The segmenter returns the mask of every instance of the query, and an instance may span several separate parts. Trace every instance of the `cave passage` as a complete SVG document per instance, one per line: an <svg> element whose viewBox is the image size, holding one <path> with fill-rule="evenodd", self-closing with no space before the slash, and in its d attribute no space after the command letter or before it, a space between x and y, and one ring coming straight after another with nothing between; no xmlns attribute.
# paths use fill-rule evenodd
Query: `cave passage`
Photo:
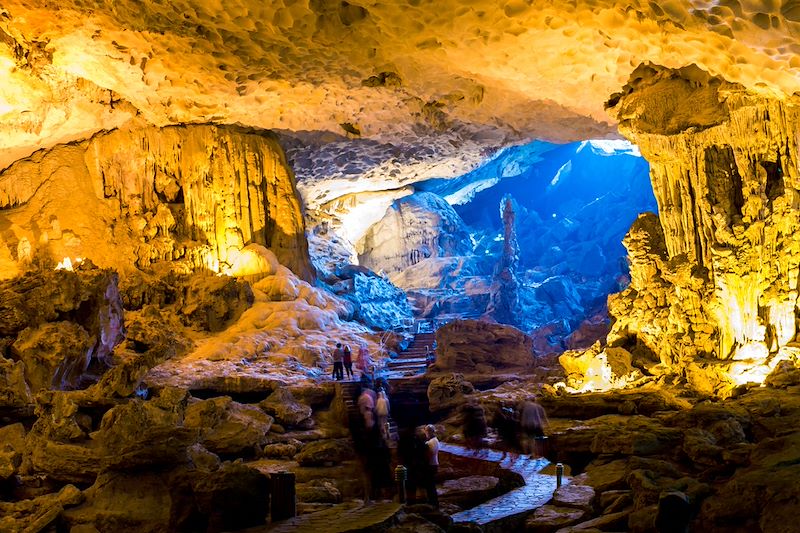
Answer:
<svg viewBox="0 0 800 533"><path fill-rule="evenodd" d="M628 267L622 239L639 213L658 211L649 176L649 166L635 146L625 141L586 141L560 145L536 141L502 150L497 156L468 174L452 180L435 179L416 184L417 194L435 194L445 199L463 222L470 239L472 254L460 271L464 277L491 277L503 250L503 223L499 208L504 198L513 199L518 257L517 261L518 299L521 318L515 325L527 332L550 325L552 343L557 344L588 317L604 314L607 295L622 290L628 283ZM480 299L474 296L455 303L449 294L440 294L439 313L467 316L485 313L489 298ZM419 291L411 290L410 296L413 301ZM458 286L450 279L448 287Z"/></svg>

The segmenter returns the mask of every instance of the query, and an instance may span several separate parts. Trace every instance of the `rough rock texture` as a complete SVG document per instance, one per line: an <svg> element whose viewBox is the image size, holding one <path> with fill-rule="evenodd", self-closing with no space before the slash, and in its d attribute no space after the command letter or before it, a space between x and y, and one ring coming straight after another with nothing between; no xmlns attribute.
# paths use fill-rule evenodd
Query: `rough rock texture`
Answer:
<svg viewBox="0 0 800 533"><path fill-rule="evenodd" d="M32 393L45 388L66 389L84 387L107 369L111 362L111 352L124 338L122 303L118 288L118 275L112 271L86 267L76 272L61 270L33 270L18 278L0 282L0 336L8 337L11 343L10 356L24 365L25 378ZM84 375L94 365L93 376ZM5 379L14 381L10 372Z"/></svg>
<svg viewBox="0 0 800 533"><path fill-rule="evenodd" d="M520 324L519 285L517 278L517 269L519 262L519 248L517 240L515 221L516 217L514 199L508 194L501 201L500 213L503 224L503 248L498 262L495 268L490 300L486 314L501 323L515 325Z"/></svg>
<svg viewBox="0 0 800 533"><path fill-rule="evenodd" d="M624 134L637 144L651 165L651 177L659 208L659 218L645 214L632 227L624 242L631 262L631 287L609 300L609 311L615 319L608 342L626 347L643 360L639 365L654 374L683 372L689 384L705 392L727 394L736 383L762 382L781 360L795 359L797 284L800 256L794 233L800 225L800 209L796 208L800 178L796 157L799 145L794 131L799 118L794 100L778 101L749 93L742 87L711 76L695 67L673 70L642 65L627 86L609 102Z"/></svg>
<svg viewBox="0 0 800 533"><path fill-rule="evenodd" d="M609 131L601 102L623 84L632 66L646 60L677 66L693 62L750 87L759 86L789 94L796 90L797 58L793 45L799 17L794 3L617 3L610 0L588 3L497 3L481 0L465 10L460 4L380 3L269 4L240 0L221 11L196 1L177 11L158 4L89 5L76 1L61 2L56 10L47 2L12 1L4 4L3 65L2 112L7 115L1 148L27 149L27 153L60 139L73 139L125 120L138 112L146 121L158 124L215 120L291 130L322 130L343 135L391 138L413 133L415 125L437 130L454 123L465 130L449 149L461 151L464 138L486 139L474 130L489 123L500 131L489 138L520 136L564 138L580 130L580 138L593 138ZM519 55L535 43L540 53Z"/></svg>
<svg viewBox="0 0 800 533"><path fill-rule="evenodd" d="M131 264L144 268L158 261L183 261L190 269L205 268L219 273L233 266L247 244L256 243L271 249L281 262L303 279L313 279L294 179L276 140L266 133L230 126L199 125L164 128L147 127L103 133L81 143L59 146L11 166L0 174L0 206L6 227L1 254L4 277L10 275L33 259L89 258L96 264L129 271Z"/></svg>
<svg viewBox="0 0 800 533"><path fill-rule="evenodd" d="M274 418L277 423L289 427L297 425L310 417L312 413L312 409L307 405L297 402L291 392L285 388L279 388L263 401L259 403L259 407Z"/></svg>
<svg viewBox="0 0 800 533"><path fill-rule="evenodd" d="M363 267L348 265L337 270L337 281L332 287L334 293L353 303L354 309L353 318L370 327L387 331L413 319L412 312L406 293L385 278Z"/></svg>
<svg viewBox="0 0 800 533"><path fill-rule="evenodd" d="M421 192L395 201L381 220L371 226L357 246L360 264L376 271L383 271L390 273L401 271L427 258L463 255L472 251L467 229L460 217L444 199L432 193Z"/></svg>
<svg viewBox="0 0 800 533"><path fill-rule="evenodd" d="M243 312L253 304L254 296L250 284L225 276L193 276L177 297L176 309L188 324L203 330L213 332L223 330L228 325L240 317Z"/></svg>
<svg viewBox="0 0 800 533"><path fill-rule="evenodd" d="M201 435L201 442L209 451L220 454L232 454L250 450L254 450L264 444L273 419L256 406L242 404L232 401L230 397L219 397L200 401L187 406L183 422L185 427L199 430Z"/></svg>
<svg viewBox="0 0 800 533"><path fill-rule="evenodd" d="M306 444L301 451L294 459L301 465L306 466L321 466L329 463L336 464L355 457L352 443L350 439L336 439L334 440L319 440Z"/></svg>
<svg viewBox="0 0 800 533"><path fill-rule="evenodd" d="M563 527L573 525L577 523L587 515L584 510L567 507L560 507L550 504L539 507L535 510L532 516L525 521L525 531L529 533L551 533Z"/></svg>
<svg viewBox="0 0 800 533"><path fill-rule="evenodd" d="M454 373L449 375L439 376L431 380L427 387L426 394L428 399L429 409L433 412L440 411L465 404L465 395L472 394L475 390L473 385L469 382L465 380L463 375Z"/></svg>
<svg viewBox="0 0 800 533"><path fill-rule="evenodd" d="M458 320L445 325L437 330L436 337L437 346L436 368L443 370L467 371L515 368L520 369L533 367L534 363L531 338L514 327L475 320Z"/></svg>
<svg viewBox="0 0 800 533"><path fill-rule="evenodd" d="M445 481L439 490L439 496L442 501L449 503L455 504L464 509L471 508L496 496L499 492L499 478L492 476L474 475Z"/></svg>

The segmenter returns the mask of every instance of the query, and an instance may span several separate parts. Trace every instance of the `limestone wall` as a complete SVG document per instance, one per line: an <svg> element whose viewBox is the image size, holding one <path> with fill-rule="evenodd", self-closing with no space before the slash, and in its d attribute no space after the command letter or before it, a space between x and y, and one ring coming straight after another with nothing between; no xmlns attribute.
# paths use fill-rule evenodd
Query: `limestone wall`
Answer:
<svg viewBox="0 0 800 533"><path fill-rule="evenodd" d="M12 275L25 262L36 258L89 257L97 264L125 270L135 265L143 269L158 261L181 261L190 269L207 268L216 272L233 263L244 246L253 242L273 250L280 261L306 280L312 277L299 199L292 174L277 143L270 135L231 126L194 125L111 131L78 144L61 145L18 162L0 174L0 263L4 275Z"/></svg>
<svg viewBox="0 0 800 533"><path fill-rule="evenodd" d="M629 252L632 283L627 290L610 298L608 307L615 320L609 340L613 344L625 345L653 371L668 370L682 373L698 387L713 389L726 382L761 381L781 359L794 358L793 342L797 331L797 290L800 244L794 235L800 226L800 182L797 130L799 119L796 99L779 100L757 95L691 68L675 71L653 67L639 67L624 91L609 102L620 121L620 130L637 145L651 166L651 178L659 209L659 218L644 215L633 225L624 242Z"/></svg>

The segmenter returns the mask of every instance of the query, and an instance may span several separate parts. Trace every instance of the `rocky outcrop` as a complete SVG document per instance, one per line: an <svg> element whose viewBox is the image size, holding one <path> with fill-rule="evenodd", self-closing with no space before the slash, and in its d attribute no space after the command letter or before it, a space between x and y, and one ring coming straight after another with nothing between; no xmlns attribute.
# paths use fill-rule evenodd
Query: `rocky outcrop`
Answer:
<svg viewBox="0 0 800 533"><path fill-rule="evenodd" d="M256 406L242 404L235 402L229 397L217 397L207 400L199 401L191 404L187 407L184 419L184 427L197 429L200 433L202 443L209 451L220 454L233 454L252 451L264 445L273 419Z"/></svg>
<svg viewBox="0 0 800 533"><path fill-rule="evenodd" d="M254 300L253 292L249 283L243 282L224 276L209 276L200 274L191 277L179 292L175 308L178 313L187 324L203 330L213 332L222 330L230 323L239 318L243 312L253 304Z"/></svg>
<svg viewBox="0 0 800 533"><path fill-rule="evenodd" d="M463 375L454 373L433 378L428 385L426 392L429 408L433 412L441 411L462 405L466 402L465 396L475 392L474 386L470 382L465 380Z"/></svg>
<svg viewBox="0 0 800 533"><path fill-rule="evenodd" d="M294 459L302 466L322 466L328 464L337 464L343 461L355 458L355 454L352 443L350 439L332 439L328 440L319 440L311 442L305 445L301 451Z"/></svg>
<svg viewBox="0 0 800 533"><path fill-rule="evenodd" d="M412 312L406 293L388 280L378 275L366 268L353 265L348 265L337 270L337 282L332 286L332 290L339 296L353 303L354 309L353 318L373 328L384 330L388 330L413 319Z"/></svg>
<svg viewBox="0 0 800 533"><path fill-rule="evenodd" d="M535 364L532 349L532 339L521 331L511 326L473 320L458 320L445 325L437 330L436 369L464 372L474 371L487 372L513 368L518 369L530 368Z"/></svg>
<svg viewBox="0 0 800 533"><path fill-rule="evenodd" d="M234 265L245 246L254 242L272 250L281 262L303 279L311 280L314 276L309 260L299 199L292 176L278 142L267 133L230 126L197 125L162 128L153 127L112 131L75 145L61 145L33 159L19 161L0 174L0 205L8 226L0 257L12 258L2 269L7 275L21 269L33 259L90 258L98 265L128 270L133 263L143 269L158 261L180 261L190 269L207 269L217 273ZM34 218L44 222L35 224L37 234L26 229ZM72 191L70 195L59 194L63 189Z"/></svg>
<svg viewBox="0 0 800 533"><path fill-rule="evenodd" d="M423 192L408 196L394 202L382 219L371 227L358 245L359 253L359 263L373 270L391 273L398 272L427 258L464 255L471 252L471 246L467 229L460 217L444 199L432 193Z"/></svg>
<svg viewBox="0 0 800 533"><path fill-rule="evenodd" d="M0 283L0 336L6 336L10 342L10 357L22 363L27 384L32 393L43 389L70 389L84 387L96 379L110 366L112 350L123 340L123 308L117 284L118 276L112 271L86 267L77 271L56 270L33 270L20 277ZM5 381L13 380L13 369L9 365ZM18 387L16 396L24 395Z"/></svg>
<svg viewBox="0 0 800 533"><path fill-rule="evenodd" d="M800 119L793 101L778 101L749 93L741 87L713 77L693 66L673 71L653 66L640 66L622 93L614 96L609 104L620 121L620 130L638 146L651 165L651 176L660 216L644 215L635 222L624 241L631 263L631 287L609 299L609 310L614 319L608 342L625 347L643 361L640 365L651 374L682 373L691 386L708 393L728 394L736 384L762 381L781 360L795 359L797 304L796 273L800 267L800 251L794 236L800 221L796 198L800 181L796 161L798 142L793 129Z"/></svg>
<svg viewBox="0 0 800 533"><path fill-rule="evenodd" d="M312 410L309 406L296 401L291 391L285 388L278 388L263 401L259 403L259 407L268 414L274 417L276 422L285 427L289 427L296 426L309 418L312 414Z"/></svg>

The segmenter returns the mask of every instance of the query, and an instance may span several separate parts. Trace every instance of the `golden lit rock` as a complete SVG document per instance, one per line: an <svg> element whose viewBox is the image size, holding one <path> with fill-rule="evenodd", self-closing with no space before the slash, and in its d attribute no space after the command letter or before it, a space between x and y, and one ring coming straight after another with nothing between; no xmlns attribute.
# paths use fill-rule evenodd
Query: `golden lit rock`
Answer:
<svg viewBox="0 0 800 533"><path fill-rule="evenodd" d="M291 172L286 165L281 148L271 136L239 128L202 125L177 127L117 130L78 144L63 145L18 162L0 175L0 205L9 224L0 248L5 250L1 276L11 276L33 257L74 262L76 257L85 257L100 265L128 271L134 264L142 269L160 261L176 261L191 269L203 268L216 272L234 265L248 244L268 246L278 259L305 279L312 279L299 200Z"/></svg>
<svg viewBox="0 0 800 533"><path fill-rule="evenodd" d="M800 251L795 236L800 224L800 212L797 208L798 175L796 125L799 119L794 99L770 99L692 68L674 70L645 66L639 68L629 84L610 103L620 122L620 130L634 142L651 164L651 177L659 207L658 225L653 215L640 217L625 239L631 263L631 287L609 299L610 313L616 318L608 341L640 353L642 359L691 373L709 371L705 377L687 376L704 390L720 392L734 384L761 382L784 357L780 352L796 339L797 272L800 267Z"/></svg>

